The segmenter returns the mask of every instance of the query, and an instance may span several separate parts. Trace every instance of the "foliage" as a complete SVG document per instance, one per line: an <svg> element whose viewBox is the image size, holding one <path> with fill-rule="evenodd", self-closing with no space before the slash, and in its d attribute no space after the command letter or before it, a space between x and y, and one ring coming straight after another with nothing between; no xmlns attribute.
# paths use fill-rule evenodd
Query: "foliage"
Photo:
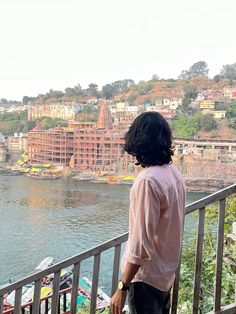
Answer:
<svg viewBox="0 0 236 314"><path fill-rule="evenodd" d="M50 117L48 117L44 116L46 117L41 117L37 119L36 120L36 124L40 126L41 128L46 130L47 129L53 128L57 127L59 123L62 120L59 118L54 118L54 119Z"/></svg>
<svg viewBox="0 0 236 314"><path fill-rule="evenodd" d="M226 112L226 117L229 118L236 117L236 101L231 102L227 107Z"/></svg>
<svg viewBox="0 0 236 314"><path fill-rule="evenodd" d="M236 117L234 118L229 118L228 120L228 124L229 128L236 130Z"/></svg>
<svg viewBox="0 0 236 314"><path fill-rule="evenodd" d="M236 78L236 62L232 64L223 65L223 66L220 73L221 78L225 78L231 80L235 80Z"/></svg>
<svg viewBox="0 0 236 314"><path fill-rule="evenodd" d="M7 113L0 115L0 132L5 135L12 135L15 133L25 133L32 129L36 125L35 121L28 121L27 118L27 110L26 110L19 112Z"/></svg>
<svg viewBox="0 0 236 314"><path fill-rule="evenodd" d="M49 117L43 117L39 118L34 121L29 121L27 118L27 110L23 110L25 111L18 112L8 113L0 115L0 132L5 135L12 135L15 133L26 133L31 130L37 125L40 125L43 129L47 129L56 127L59 123L62 120L58 118L53 119Z"/></svg>
<svg viewBox="0 0 236 314"><path fill-rule="evenodd" d="M214 285L216 253L216 234L215 227L217 223L218 210L217 210L216 206L212 206L206 209L206 216L204 240L202 270L200 292L200 304L199 313L206 313L212 311L214 300ZM195 258L196 239L196 235L190 235L184 242L184 244L181 262L181 280L179 294L179 301L180 307L186 311L187 314L191 312L193 293L193 282ZM227 263L223 262L222 277L222 292L223 290L222 301L223 304L229 304L233 302L234 298L234 286L236 279L235 269ZM236 197L232 197L227 200L227 207L225 219L225 235L231 232L232 224L236 219ZM236 245L231 250L232 254L236 254Z"/></svg>
<svg viewBox="0 0 236 314"><path fill-rule="evenodd" d="M106 98L110 98L117 94L124 92L127 92L133 85L134 87L134 81L130 79L126 79L122 80L119 80L106 85L102 87L102 97Z"/></svg>
<svg viewBox="0 0 236 314"><path fill-rule="evenodd" d="M195 136L200 129L201 127L201 121L200 123L201 117L202 115L198 113L194 115L189 117L184 114L185 113L181 113L177 115L177 116L171 123L171 127L173 131L175 137L182 137L187 138Z"/></svg>
<svg viewBox="0 0 236 314"><path fill-rule="evenodd" d="M184 97L182 102L182 106L180 106L180 111L186 114L192 114L193 112L193 108L192 110L191 104L192 100L194 100L197 96L197 91L196 87L190 84L185 84L184 87Z"/></svg>
<svg viewBox="0 0 236 314"><path fill-rule="evenodd" d="M2 98L1 100L0 98L0 103L3 104L8 104L8 100L4 98Z"/></svg>
<svg viewBox="0 0 236 314"><path fill-rule="evenodd" d="M25 110L20 112L16 112L1 114L0 117L0 121L8 121L23 120L27 120L27 116L28 112L29 111Z"/></svg>
<svg viewBox="0 0 236 314"><path fill-rule="evenodd" d="M180 112L170 124L174 134L174 136L179 137L187 138L196 136L197 134L200 130L205 131L210 131L215 130L219 127L213 115L209 114L204 115L200 112L194 114L190 116L182 112Z"/></svg>
<svg viewBox="0 0 236 314"><path fill-rule="evenodd" d="M213 115L211 114L206 114L202 116L201 123L201 130L206 131L211 131L217 129L217 123Z"/></svg>
<svg viewBox="0 0 236 314"><path fill-rule="evenodd" d="M94 83L90 83L89 86L89 87L87 91L89 96L92 96L97 97L98 95L98 85Z"/></svg>
<svg viewBox="0 0 236 314"><path fill-rule="evenodd" d="M23 105L27 105L30 101L33 101L37 98L33 97L24 96L22 100Z"/></svg>
<svg viewBox="0 0 236 314"><path fill-rule="evenodd" d="M198 62L193 64L189 69L189 75L190 79L197 77L203 76L201 77L208 77L208 73L209 71L207 63L204 61L200 61Z"/></svg>
<svg viewBox="0 0 236 314"><path fill-rule="evenodd" d="M84 305L82 308L77 311L77 314L88 314L89 312L89 305ZM106 307L108 308L101 309L97 309L96 311L96 314L110 314L110 308Z"/></svg>
<svg viewBox="0 0 236 314"><path fill-rule="evenodd" d="M207 63L204 61L199 61L195 63L188 69L190 70L183 70L180 75L179 78L179 79L184 80L190 80L196 77L208 77L208 73L209 71Z"/></svg>
<svg viewBox="0 0 236 314"><path fill-rule="evenodd" d="M142 80L143 81L139 81L139 83L137 85L133 86L132 90L134 90L137 94L139 96L147 94L153 87L153 81L150 81L146 82Z"/></svg>

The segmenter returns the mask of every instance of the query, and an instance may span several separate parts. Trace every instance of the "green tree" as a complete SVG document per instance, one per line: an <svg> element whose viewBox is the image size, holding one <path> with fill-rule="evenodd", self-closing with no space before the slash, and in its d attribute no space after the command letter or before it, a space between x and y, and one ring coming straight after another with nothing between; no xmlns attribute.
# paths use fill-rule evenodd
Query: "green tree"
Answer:
<svg viewBox="0 0 236 314"><path fill-rule="evenodd" d="M194 112L193 108L191 107L191 103L197 96L197 91L196 87L190 84L186 84L184 87L184 97L182 102L182 106L179 107L179 110L184 113L188 115L192 115Z"/></svg>
<svg viewBox="0 0 236 314"><path fill-rule="evenodd" d="M231 102L227 107L226 112L226 117L229 118L236 117L236 101Z"/></svg>
<svg viewBox="0 0 236 314"><path fill-rule="evenodd" d="M8 104L8 103L7 99L3 98L0 100L0 103L6 105L4 104Z"/></svg>
<svg viewBox="0 0 236 314"><path fill-rule="evenodd" d="M75 86L74 87L74 91L76 96L81 96L82 94L82 89L80 84L79 83Z"/></svg>
<svg viewBox="0 0 236 314"><path fill-rule="evenodd" d="M114 87L111 86L111 84L106 84L106 85L102 87L102 96L107 99L111 98L115 95L115 91Z"/></svg>
<svg viewBox="0 0 236 314"><path fill-rule="evenodd" d="M204 61L200 61L198 62L193 64L189 69L189 73L190 79L197 77L208 77L208 73L209 71L207 63Z"/></svg>
<svg viewBox="0 0 236 314"><path fill-rule="evenodd" d="M24 96L22 100L23 105L27 105L31 100L31 98L27 96Z"/></svg>
<svg viewBox="0 0 236 314"><path fill-rule="evenodd" d="M90 83L88 89L88 95L91 96L97 97L98 93L98 85L94 83Z"/></svg>
<svg viewBox="0 0 236 314"><path fill-rule="evenodd" d="M171 127L173 131L175 137L191 138L197 134L201 127L201 117L202 117L201 113L196 113L195 115L191 116L187 116L183 113L179 113L175 119L171 122Z"/></svg>
<svg viewBox="0 0 236 314"><path fill-rule="evenodd" d="M219 74L218 74L214 76L213 80L218 83L222 78L223 77Z"/></svg>
<svg viewBox="0 0 236 314"><path fill-rule="evenodd" d="M228 125L230 129L231 128L235 130L236 130L236 117L232 118L231 117L228 121Z"/></svg>
<svg viewBox="0 0 236 314"><path fill-rule="evenodd" d="M201 130L206 131L211 131L217 129L217 125L218 126L216 121L213 115L211 114L206 114L202 116L201 123Z"/></svg>
<svg viewBox="0 0 236 314"><path fill-rule="evenodd" d="M236 80L236 63L231 64L223 65L222 69L221 70L220 75L223 79L224 78L231 80Z"/></svg>
<svg viewBox="0 0 236 314"><path fill-rule="evenodd" d="M75 95L75 91L74 88L71 88L69 87L65 89L65 95L69 97L74 96Z"/></svg>
<svg viewBox="0 0 236 314"><path fill-rule="evenodd" d="M179 80L189 80L190 78L190 76L189 71L185 70L184 69L178 77Z"/></svg>
<svg viewBox="0 0 236 314"><path fill-rule="evenodd" d="M200 61L195 63L188 69L190 70L183 70L179 76L178 78L182 80L190 80L196 77L208 77L208 73L209 71L207 63L204 61Z"/></svg>

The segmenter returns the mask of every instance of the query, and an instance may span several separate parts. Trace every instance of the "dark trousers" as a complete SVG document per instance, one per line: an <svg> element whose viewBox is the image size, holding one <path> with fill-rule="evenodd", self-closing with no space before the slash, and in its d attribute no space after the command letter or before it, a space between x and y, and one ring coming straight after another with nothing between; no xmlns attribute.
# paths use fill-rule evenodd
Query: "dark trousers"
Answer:
<svg viewBox="0 0 236 314"><path fill-rule="evenodd" d="M141 282L136 282L131 284L128 293L128 301L129 309L131 314L168 314L170 309L170 291L164 292L166 291L161 291L145 283Z"/></svg>

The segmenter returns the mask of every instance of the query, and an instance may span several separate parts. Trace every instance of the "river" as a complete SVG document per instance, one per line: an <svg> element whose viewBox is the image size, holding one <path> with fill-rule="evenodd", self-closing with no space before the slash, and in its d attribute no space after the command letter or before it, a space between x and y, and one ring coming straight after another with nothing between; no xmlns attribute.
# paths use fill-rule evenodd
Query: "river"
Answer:
<svg viewBox="0 0 236 314"><path fill-rule="evenodd" d="M0 231L1 235L0 248L0 281L5 284L9 279L16 280L33 272L35 268L45 256L53 256L57 262L83 251L127 231L128 221L129 193L130 185L116 185L96 184L69 179L61 179L53 181L42 181L23 176L0 176ZM187 193L187 200L188 204L206 195L202 193ZM103 267L102 285L106 287L106 270L112 268L105 263ZM91 261L81 270L90 275ZM186 228L190 228L192 224L187 221Z"/></svg>

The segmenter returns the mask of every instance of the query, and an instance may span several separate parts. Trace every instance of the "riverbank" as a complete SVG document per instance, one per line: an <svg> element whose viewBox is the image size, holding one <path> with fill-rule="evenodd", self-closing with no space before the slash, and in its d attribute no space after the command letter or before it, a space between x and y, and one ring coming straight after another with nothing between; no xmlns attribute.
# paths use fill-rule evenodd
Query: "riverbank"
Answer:
<svg viewBox="0 0 236 314"><path fill-rule="evenodd" d="M232 179L232 181L224 179L220 179L202 178L186 178L185 176L184 181L185 179L186 188L188 192L199 192L212 193L224 188L235 183Z"/></svg>
<svg viewBox="0 0 236 314"><path fill-rule="evenodd" d="M212 193L224 188L235 183L233 180L222 179L218 179L195 177L184 177L184 179L186 186L187 191L189 192ZM100 177L98 176L94 176L86 174L87 175L78 175L73 177L73 179L81 181L88 181L93 183L104 184L115 184L119 185L128 184L133 184L135 177L134 175L112 176L104 176Z"/></svg>
<svg viewBox="0 0 236 314"><path fill-rule="evenodd" d="M76 180L81 181L86 181L91 182L97 184L132 185L134 181L137 174L126 174L118 175L103 173L98 174L93 172L83 172L74 176L72 171L65 170L54 168L48 167L43 166L39 168L34 167L32 168L23 168L19 169L15 168L0 168L0 175L8 175L12 176L17 175L25 175L33 178L37 177L37 179L53 179L52 173L56 178L65 177L71 177ZM235 183L236 182L234 176L227 175L227 178L215 178L203 176L201 177L191 176L187 176L182 173L184 177L186 188L188 192L196 192L211 193L226 187Z"/></svg>

